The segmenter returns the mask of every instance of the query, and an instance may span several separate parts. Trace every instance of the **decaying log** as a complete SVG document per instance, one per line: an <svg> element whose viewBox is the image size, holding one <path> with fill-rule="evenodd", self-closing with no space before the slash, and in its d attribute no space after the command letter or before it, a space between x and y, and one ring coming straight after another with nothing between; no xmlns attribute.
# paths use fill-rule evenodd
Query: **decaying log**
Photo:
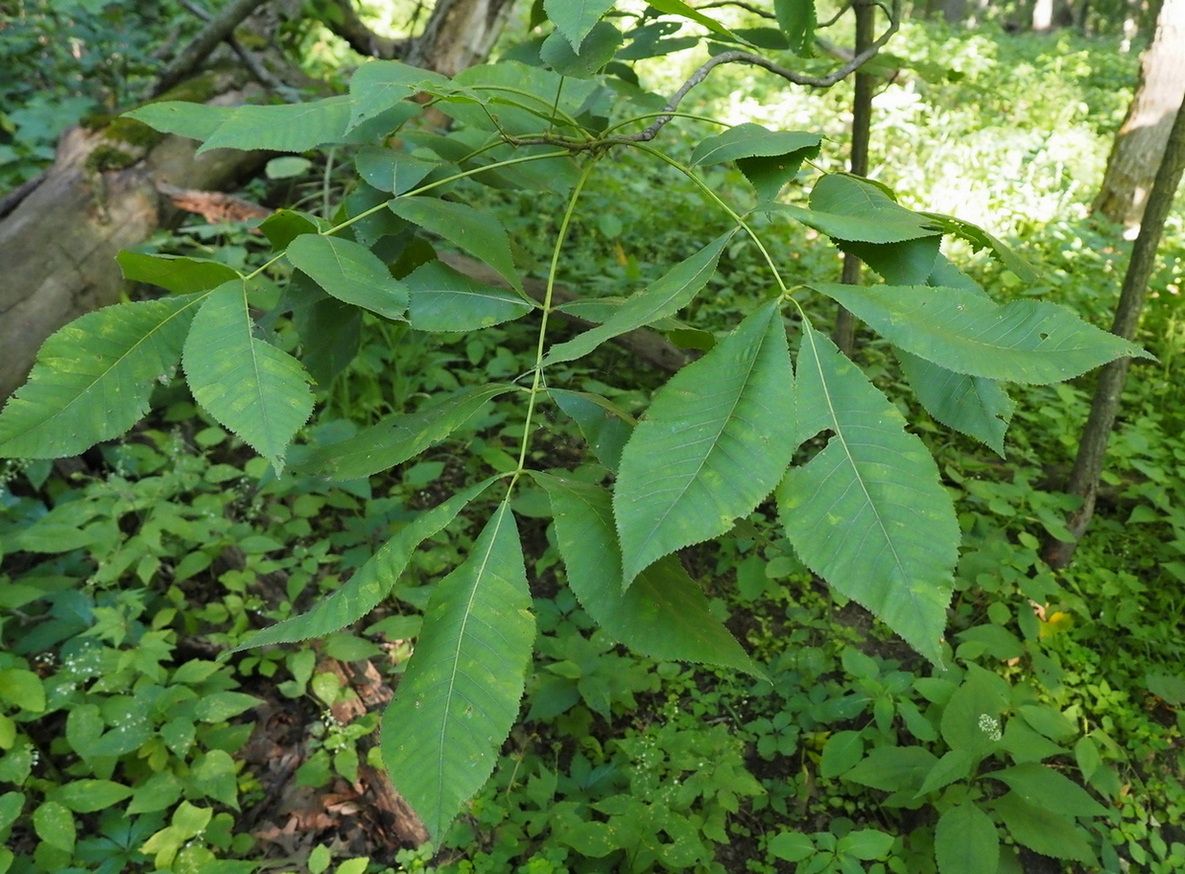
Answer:
<svg viewBox="0 0 1185 874"><path fill-rule="evenodd" d="M105 170L101 157L115 147L105 131L75 127L62 136L55 160L39 185L25 195L0 224L0 264L4 264L5 280L0 290L0 401L12 393L24 380L44 339L64 324L92 310L119 301L124 282L114 256L122 249L139 244L158 228L172 224L182 215L158 190L158 184L197 189L222 189L257 173L265 155L231 150L213 150L197 157L195 141L173 136L160 138L141 160L128 159L129 166ZM243 93L226 93L227 103L244 102Z"/></svg>

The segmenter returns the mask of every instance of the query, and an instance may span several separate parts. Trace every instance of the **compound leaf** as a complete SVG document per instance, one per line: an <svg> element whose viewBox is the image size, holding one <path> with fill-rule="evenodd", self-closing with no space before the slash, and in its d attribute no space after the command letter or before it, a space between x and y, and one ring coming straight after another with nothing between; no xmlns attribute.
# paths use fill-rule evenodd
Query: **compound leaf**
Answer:
<svg viewBox="0 0 1185 874"><path fill-rule="evenodd" d="M498 751L517 717L535 630L518 533L508 503L502 503L495 512L463 564L438 583L426 611L416 649L382 722L381 755L399 790L419 814L433 837L439 838L467 800L486 782L497 760Z"/></svg>
<svg viewBox="0 0 1185 874"><path fill-rule="evenodd" d="M777 300L763 305L701 359L682 369L660 390L623 449L613 505L623 554L624 580L627 586L645 567L675 550L727 532L738 517L746 516L774 489L794 451L794 377Z"/></svg>
<svg viewBox="0 0 1185 874"><path fill-rule="evenodd" d="M209 294L194 318L183 349L182 364L194 397L217 421L236 434L272 463L278 472L282 469L286 450L296 432L308 419L313 407L313 399L304 370L296 359L272 345L255 337L244 283L239 279L220 286Z"/></svg>
<svg viewBox="0 0 1185 874"><path fill-rule="evenodd" d="M50 458L79 454L98 442L120 436L146 413L152 389L157 380L168 380L178 364L185 338L203 296L188 296L118 304L85 315L54 332L42 346L28 382L16 392L0 414L0 455L11 457Z"/></svg>
<svg viewBox="0 0 1185 874"><path fill-rule="evenodd" d="M843 594L864 605L922 654L938 663L960 536L951 500L940 484L937 466L921 440L905 431L902 415L831 342L805 322L797 367L800 435L804 439L824 431L832 432L828 445L804 466L792 468L777 490L780 514L788 536L803 561Z"/></svg>

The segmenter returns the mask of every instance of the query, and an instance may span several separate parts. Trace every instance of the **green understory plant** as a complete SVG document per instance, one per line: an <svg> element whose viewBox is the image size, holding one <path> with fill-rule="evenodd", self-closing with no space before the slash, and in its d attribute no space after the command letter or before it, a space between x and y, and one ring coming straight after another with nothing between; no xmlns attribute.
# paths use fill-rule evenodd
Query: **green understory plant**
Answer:
<svg viewBox="0 0 1185 874"><path fill-rule="evenodd" d="M1003 383L1049 384L1141 350L1080 320L1066 308L1030 299L999 304L939 251L945 236L988 250L1024 282L1036 279L1025 262L987 232L957 218L905 209L884 186L840 173L815 177L808 200L778 198L823 145L820 134L740 124L702 138L682 161L658 146L684 92L722 63L756 64L802 84L828 84L839 77L806 78L751 53L749 39L680 2L663 1L638 18L610 11L613 4L544 4L555 28L529 59L477 67L450 79L392 61L363 64L345 94L302 104L228 108L162 101L130 113L137 121L219 147L301 152L323 147L353 148L359 183L332 218L280 209L260 226L274 252L264 267L244 272L217 260L124 253L119 260L127 278L159 286L168 294L87 314L47 340L29 382L0 413L0 455L18 458L66 457L124 433L147 411L153 387L180 372L201 409L270 463L270 474L354 484L420 457L497 401L515 403L516 443L484 446L479 458L490 475L406 520L329 599L256 635L239 649L326 636L362 618L391 595L422 544L466 516L481 515L471 549L432 589L412 657L381 725L381 757L399 788L437 839L489 777L518 712L537 632L516 512L530 494L545 508L568 587L609 639L657 659L696 662L766 676L716 617L678 552L729 533L760 507L773 514L799 560L846 598L860 602L936 666L951 661L944 637L961 536L955 510L933 458L893 403L813 325L818 296L842 303L888 342L918 400L933 418L1001 452L1013 407ZM659 179L682 178L715 217L687 230L687 254L632 296L556 302L570 228L602 165L624 151L652 161ZM537 342L531 366L498 379L394 399L398 411L362 429L304 429L318 400L358 351L363 322L380 321L401 333L481 334L516 319L534 320ZM595 385L571 380L572 364L608 341L647 325L702 353L661 387L641 417L631 416ZM475 186L518 189L562 204L539 299L529 294L508 233L495 218L466 204ZM643 91L625 61L661 51L669 12L709 29L716 52L669 102ZM800 275L778 247L778 224L799 222L865 261L885 283L848 287ZM743 245L767 268L727 332L673 323ZM590 451L573 469L539 469L531 461L552 416L572 419ZM598 691L596 653L555 650L548 654L592 710L612 713L612 701ZM148 844L160 857L202 832L209 812L186 803ZM702 174L734 162L753 189L743 204L723 201ZM833 846L812 838L815 852L873 860L887 852L879 838L846 835ZM588 832L642 816L627 795L600 799ZM801 50L814 25L785 15L778 18L786 47ZM556 343L556 313L576 314L597 326ZM447 134L416 126L425 100L456 122ZM944 816L946 834L986 835L979 818ZM653 862L674 849L646 845L610 847ZM969 702L972 722L997 718L994 701ZM447 247L484 268L470 271Z"/></svg>

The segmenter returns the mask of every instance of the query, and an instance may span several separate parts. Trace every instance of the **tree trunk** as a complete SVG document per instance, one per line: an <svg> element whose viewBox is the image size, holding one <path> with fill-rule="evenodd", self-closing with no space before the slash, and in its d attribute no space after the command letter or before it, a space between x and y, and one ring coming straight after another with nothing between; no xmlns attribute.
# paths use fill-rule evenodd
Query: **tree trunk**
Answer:
<svg viewBox="0 0 1185 874"><path fill-rule="evenodd" d="M1185 94L1185 0L1164 0L1151 45L1142 58L1139 86L1113 147L1101 189L1092 206L1093 211L1126 228L1125 236L1132 239L1138 233L1147 203L1154 176L1164 154L1173 120Z"/></svg>
<svg viewBox="0 0 1185 874"><path fill-rule="evenodd" d="M1050 538L1043 548L1043 559L1056 570L1069 564L1077 544L1092 518L1108 440L1115 421L1130 359L1125 357L1105 365L1100 371L1089 417L1084 430L1075 464L1066 486L1066 492L1082 499L1082 506L1067 519L1066 525L1074 540L1065 542ZM1162 232L1185 168L1185 106L1181 106L1175 115L1162 159L1151 186L1145 218L1135 243L1117 307L1112 332L1126 339L1133 339L1139 320Z"/></svg>
<svg viewBox="0 0 1185 874"><path fill-rule="evenodd" d="M857 71L854 80L852 135L849 172L860 177L867 176L875 77L862 69ZM875 7L869 0L857 0L853 4L856 22L855 55L865 51L873 42ZM854 353L856 324L855 316L843 306L839 306L832 339L838 348L850 358ZM861 276L861 260L851 252L845 252L843 260L841 283L853 285L859 284Z"/></svg>
<svg viewBox="0 0 1185 874"><path fill-rule="evenodd" d="M472 65L483 62L489 55L512 6L513 0L438 0L423 33L414 41L404 60L410 64L427 68L451 77Z"/></svg>

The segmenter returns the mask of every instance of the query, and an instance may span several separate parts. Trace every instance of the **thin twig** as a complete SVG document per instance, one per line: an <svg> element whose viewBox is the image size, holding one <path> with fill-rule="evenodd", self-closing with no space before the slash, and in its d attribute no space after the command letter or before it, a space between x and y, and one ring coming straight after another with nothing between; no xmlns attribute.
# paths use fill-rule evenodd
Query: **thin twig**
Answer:
<svg viewBox="0 0 1185 874"><path fill-rule="evenodd" d="M235 28L266 0L233 0L230 4L209 20L207 25L194 41L160 72L153 90L153 96L160 96L189 76L209 55L220 42L232 35Z"/></svg>
<svg viewBox="0 0 1185 874"><path fill-rule="evenodd" d="M647 142L653 139L661 128L670 121L679 104L691 89L704 80L715 67L728 63L740 63L758 66L790 82L809 87L828 88L834 85L871 60L898 30L900 19L900 0L894 0L888 27L867 49L857 54L849 61L825 76L812 76L789 69L759 56L743 51L728 51L714 56L698 68L674 94L662 114L642 132L613 139L612 142Z"/></svg>
<svg viewBox="0 0 1185 874"><path fill-rule="evenodd" d="M246 49L238 39L233 34L224 39L229 46L241 60L255 79L270 90L277 91L283 90L283 83L266 69L258 58ZM178 0L179 4L201 20L209 22L213 16L204 9L191 0Z"/></svg>
<svg viewBox="0 0 1185 874"><path fill-rule="evenodd" d="M736 7L763 18L774 20L776 17L773 13L741 0L716 0L716 2L712 2L695 7L697 11L715 8L730 7Z"/></svg>

